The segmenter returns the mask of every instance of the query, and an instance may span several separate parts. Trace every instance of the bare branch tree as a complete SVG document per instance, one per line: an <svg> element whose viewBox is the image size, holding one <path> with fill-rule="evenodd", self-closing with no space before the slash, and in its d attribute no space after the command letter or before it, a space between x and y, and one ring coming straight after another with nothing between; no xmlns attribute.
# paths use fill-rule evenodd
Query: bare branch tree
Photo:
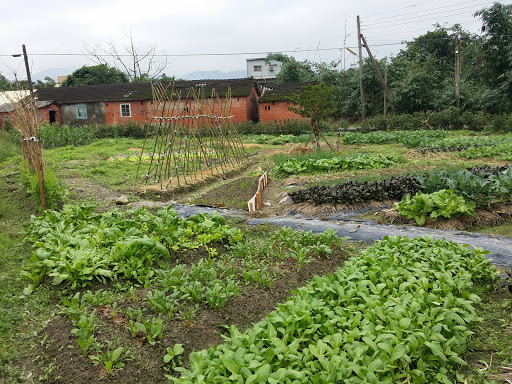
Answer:
<svg viewBox="0 0 512 384"><path fill-rule="evenodd" d="M93 46L84 44L85 54L92 60L98 64L104 64L114 67L127 74L131 82L136 82L141 80L154 78L161 74L165 69L167 64L167 56L157 54L157 45L153 44L149 46L137 46L130 30L128 33L124 32L128 42L121 48L110 38L106 45L97 44Z"/></svg>

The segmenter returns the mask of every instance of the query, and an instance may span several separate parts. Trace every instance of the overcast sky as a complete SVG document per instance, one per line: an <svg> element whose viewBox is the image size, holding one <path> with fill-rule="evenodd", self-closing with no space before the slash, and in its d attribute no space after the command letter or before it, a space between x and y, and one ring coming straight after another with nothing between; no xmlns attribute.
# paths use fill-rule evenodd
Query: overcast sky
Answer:
<svg viewBox="0 0 512 384"><path fill-rule="evenodd" d="M479 0L412 0L360 0L271 0L250 1L244 0L90 0L85 1L27 0L20 2L12 0L0 0L0 6L4 16L0 25L0 72L10 79L16 70L20 79L25 77L22 58L13 58L12 54L21 53L21 44L26 45L33 74L53 68L72 69L95 64L84 55L84 45L104 44L110 40L116 42L120 49L127 42L124 32L130 31L141 50L152 44L156 44L158 53L170 55L205 54L242 54L217 56L169 56L165 74L179 76L192 71L211 70L231 71L246 69L246 58L265 56L264 51L294 51L296 59L328 62L344 59L346 68L356 63L356 57L340 48L357 46L356 16L361 15L362 30L375 56L379 58L396 54L403 46L400 42L412 39L432 29L435 22L447 27L458 23L471 32L478 32L481 25L480 20L472 16L476 11L489 6L494 2ZM75 56L66 56L62 54L79 54ZM502 1L508 5L512 1Z"/></svg>

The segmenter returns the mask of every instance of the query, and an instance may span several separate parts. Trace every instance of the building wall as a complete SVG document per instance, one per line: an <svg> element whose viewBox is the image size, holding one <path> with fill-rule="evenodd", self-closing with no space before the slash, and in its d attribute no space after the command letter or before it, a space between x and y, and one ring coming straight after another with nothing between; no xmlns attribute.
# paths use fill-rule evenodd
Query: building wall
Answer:
<svg viewBox="0 0 512 384"><path fill-rule="evenodd" d="M48 106L43 108L39 108L37 113L38 119L41 123L49 123L49 113L51 109L55 111L56 124L62 124L60 109L56 104L51 104ZM4 128L4 121L12 121L12 114L8 112L0 113L0 129Z"/></svg>
<svg viewBox="0 0 512 384"><path fill-rule="evenodd" d="M265 62L265 58L260 58L256 59L247 59L247 78L262 79L275 78L278 73L280 72L282 64L281 62L275 60L271 60L269 65ZM256 71L254 67L261 67L261 71Z"/></svg>
<svg viewBox="0 0 512 384"><path fill-rule="evenodd" d="M67 124L72 126L76 126L92 124L105 124L105 104L102 102L98 102L94 103L81 103L65 105L61 105L60 112L62 124ZM76 105L86 105L87 111L87 118L81 119L77 119L76 110Z"/></svg>
<svg viewBox="0 0 512 384"><path fill-rule="evenodd" d="M38 117L39 121L45 123L49 123L50 121L50 110L56 111L55 112L55 119L56 119L55 123L60 125L61 123L62 125L62 118L60 108L58 105L54 104L50 104L49 106L43 108L39 108L38 111Z"/></svg>
<svg viewBox="0 0 512 384"><path fill-rule="evenodd" d="M8 112L1 112L0 115L0 129L3 129L4 127L4 121L10 120L9 119L10 117Z"/></svg>
<svg viewBox="0 0 512 384"><path fill-rule="evenodd" d="M289 120L304 120L304 118L298 114L288 109L288 106L292 106L293 104L285 101L265 102L260 101L259 104L260 122L264 123L267 122L274 122L283 123Z"/></svg>
<svg viewBox="0 0 512 384"><path fill-rule="evenodd" d="M123 123L131 121L140 122L138 123L150 122L152 117L153 111L153 102L148 100L149 101L111 101L105 102L105 120L106 124L110 124ZM121 104L130 104L131 113L131 117L121 117Z"/></svg>

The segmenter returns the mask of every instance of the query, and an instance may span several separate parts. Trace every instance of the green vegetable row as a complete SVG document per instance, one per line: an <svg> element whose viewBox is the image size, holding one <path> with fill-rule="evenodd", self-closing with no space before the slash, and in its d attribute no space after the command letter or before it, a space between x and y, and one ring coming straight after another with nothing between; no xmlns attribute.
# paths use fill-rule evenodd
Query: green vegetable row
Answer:
<svg viewBox="0 0 512 384"><path fill-rule="evenodd" d="M392 155L368 154L354 154L356 155L341 156L329 158L317 159L312 158L304 160L289 159L284 161L273 169L276 175L292 175L338 171L342 170L371 169L396 166L402 160Z"/></svg>
<svg viewBox="0 0 512 384"><path fill-rule="evenodd" d="M33 283L24 291L28 294L37 286L45 276L53 277L53 285L68 284L73 289L80 286L85 286L95 279L105 283L106 279L114 280L119 277L138 280L142 282L154 274L153 263L160 258L170 256L169 250L175 251L196 248L227 239L230 243L242 240L241 230L226 225L225 219L216 213L211 217L207 214L199 214L186 219L180 218L175 210L171 207L158 211L156 215L143 208L125 213L117 211L113 211L102 214L94 213L94 207L89 204L79 206L67 206L60 212L48 210L38 217L33 217L25 227L26 239L32 243L35 250L21 274Z"/></svg>
<svg viewBox="0 0 512 384"><path fill-rule="evenodd" d="M439 240L420 238L387 237L362 253L361 257L347 261L344 268L331 275L315 278L310 284L298 290L296 295L242 334L233 326L226 343L203 351L190 353L190 368L176 367L182 376L171 380L176 383L391 383L405 382L412 383L453 382L456 369L465 362L461 357L465 351L471 327L479 321L474 306L480 298L472 292L474 283L489 284L493 282L495 273L481 250L470 250L463 246Z"/></svg>

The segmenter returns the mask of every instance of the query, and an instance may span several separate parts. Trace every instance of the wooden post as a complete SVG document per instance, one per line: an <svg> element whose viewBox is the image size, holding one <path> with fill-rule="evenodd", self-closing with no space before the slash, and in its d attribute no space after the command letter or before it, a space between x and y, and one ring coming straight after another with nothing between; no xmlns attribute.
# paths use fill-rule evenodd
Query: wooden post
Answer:
<svg viewBox="0 0 512 384"><path fill-rule="evenodd" d="M379 79L382 85L384 90L385 95L389 100L389 92L386 81L385 80L374 58L366 41L363 35L361 33L360 37L364 43L364 45L366 49Z"/></svg>
<svg viewBox="0 0 512 384"><path fill-rule="evenodd" d="M456 104L458 109L460 109L460 39L458 34L455 39L455 88Z"/></svg>
<svg viewBox="0 0 512 384"><path fill-rule="evenodd" d="M362 114L362 118L364 119L366 115L365 106L364 96L363 79L363 69L362 52L361 35L360 22L360 18L358 14L357 17L357 28L358 42L359 64L360 89L361 107Z"/></svg>
<svg viewBox="0 0 512 384"><path fill-rule="evenodd" d="M383 101L384 105L384 116L387 116L387 98L385 92L384 93ZM384 73L384 81L387 88L387 68Z"/></svg>
<svg viewBox="0 0 512 384"><path fill-rule="evenodd" d="M25 45L23 43L22 47L26 70L30 93L30 101L34 114L33 118L34 120L34 128L31 133L33 138L23 138L26 140L31 140L36 160L36 166L38 175L41 203L43 210L47 209L46 203L45 190L44 172L40 154L41 154L40 145L38 139L37 124L38 126L37 113L37 103L34 97L33 87L31 77L29 65L28 58Z"/></svg>

